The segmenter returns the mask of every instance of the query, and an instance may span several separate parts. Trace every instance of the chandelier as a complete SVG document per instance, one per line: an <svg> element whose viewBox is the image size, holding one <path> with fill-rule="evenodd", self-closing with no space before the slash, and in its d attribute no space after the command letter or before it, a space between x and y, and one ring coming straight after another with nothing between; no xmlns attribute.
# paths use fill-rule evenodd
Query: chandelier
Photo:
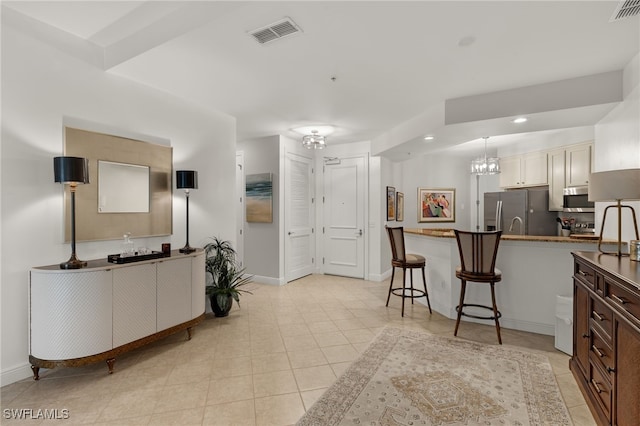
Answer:
<svg viewBox="0 0 640 426"><path fill-rule="evenodd" d="M325 146L325 140L326 140L325 136L319 134L318 130L311 130L311 135L304 135L302 139L302 145L308 149L323 149Z"/></svg>
<svg viewBox="0 0 640 426"><path fill-rule="evenodd" d="M488 137L483 137L485 145L484 156L479 157L471 161L471 173L477 175L491 175L500 173L500 169L499 160L497 157L487 157L487 141Z"/></svg>

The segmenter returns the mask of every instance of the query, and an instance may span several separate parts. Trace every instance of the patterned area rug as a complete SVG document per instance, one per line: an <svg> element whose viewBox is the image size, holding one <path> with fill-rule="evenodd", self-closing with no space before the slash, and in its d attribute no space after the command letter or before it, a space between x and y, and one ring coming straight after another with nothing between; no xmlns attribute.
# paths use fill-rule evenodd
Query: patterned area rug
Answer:
<svg viewBox="0 0 640 426"><path fill-rule="evenodd" d="M527 352L511 347L478 344L460 339L432 335L417 331L386 327L370 346L300 419L298 425L472 425L572 425L547 357L540 354Z"/></svg>

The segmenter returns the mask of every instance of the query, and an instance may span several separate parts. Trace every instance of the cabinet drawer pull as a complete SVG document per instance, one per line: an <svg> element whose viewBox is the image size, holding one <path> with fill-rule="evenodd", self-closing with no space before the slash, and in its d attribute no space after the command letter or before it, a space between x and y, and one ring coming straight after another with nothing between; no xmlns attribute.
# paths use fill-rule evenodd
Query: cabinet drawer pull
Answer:
<svg viewBox="0 0 640 426"><path fill-rule="evenodd" d="M589 338L590 336L589 334L585 333L582 335L582 338Z"/></svg>
<svg viewBox="0 0 640 426"><path fill-rule="evenodd" d="M619 303L625 305L623 304L628 303L623 299L614 294L611 294L610 297L615 301Z"/></svg>
<svg viewBox="0 0 640 426"><path fill-rule="evenodd" d="M583 270L579 270L578 272L581 276L586 277L590 276L592 274L582 271Z"/></svg>
<svg viewBox="0 0 640 426"><path fill-rule="evenodd" d="M592 313L595 318L599 321L604 321L606 318L594 310L593 309Z"/></svg>
<svg viewBox="0 0 640 426"><path fill-rule="evenodd" d="M592 383L596 390L598 394L602 393L602 389L599 388L601 387L599 387L597 382L593 379L591 379L591 383Z"/></svg>
<svg viewBox="0 0 640 426"><path fill-rule="evenodd" d="M592 350L600 357L604 357L604 354L594 345L592 345Z"/></svg>
<svg viewBox="0 0 640 426"><path fill-rule="evenodd" d="M615 369L611 367L607 367L607 372L610 373L614 373L615 371Z"/></svg>

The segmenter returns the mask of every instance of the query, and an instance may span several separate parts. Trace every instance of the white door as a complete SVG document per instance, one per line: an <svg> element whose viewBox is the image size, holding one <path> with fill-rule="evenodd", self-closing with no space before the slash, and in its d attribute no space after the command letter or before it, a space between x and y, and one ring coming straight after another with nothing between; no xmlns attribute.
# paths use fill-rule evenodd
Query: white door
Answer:
<svg viewBox="0 0 640 426"><path fill-rule="evenodd" d="M303 277L312 273L314 264L314 210L313 187L313 174L312 159L287 152L285 166L285 273L287 282Z"/></svg>
<svg viewBox="0 0 640 426"><path fill-rule="evenodd" d="M243 233L244 229L245 211L245 186L244 163L244 152L236 152L236 193L238 204L237 203L236 220L236 226L237 230L236 235L236 245L235 249L237 254L236 259L239 265L243 268L244 242L244 237Z"/></svg>
<svg viewBox="0 0 640 426"><path fill-rule="evenodd" d="M341 159L324 164L324 196L323 259L324 273L359 278L364 278L364 262L365 202L366 178L365 157Z"/></svg>

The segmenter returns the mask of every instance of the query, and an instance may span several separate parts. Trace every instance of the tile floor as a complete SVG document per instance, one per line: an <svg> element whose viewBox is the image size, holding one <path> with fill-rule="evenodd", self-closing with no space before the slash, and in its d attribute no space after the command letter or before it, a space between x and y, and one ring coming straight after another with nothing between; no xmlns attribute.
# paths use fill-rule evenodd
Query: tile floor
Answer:
<svg viewBox="0 0 640 426"><path fill-rule="evenodd" d="M195 329L192 340L186 341L186 331L123 356L116 361L114 374L108 375L104 362L79 368L42 369L39 382L27 379L1 388L2 424L28 425L54 422L60 424L176 425L289 425L295 422L368 345L372 338L386 325L426 330L435 334L452 335L454 322L436 313L431 316L422 304L408 305L403 319L400 315L400 298L392 297L389 308L384 307L388 284L332 276L312 275L280 287L252 283L253 295L245 295L227 318L209 317ZM551 360L559 385L576 426L595 424L582 396L568 368L568 356L554 349L553 337L503 329L503 344L545 351ZM4 417L7 409L67 409L69 420L15 420ZM463 323L459 337L496 345L494 326Z"/></svg>

